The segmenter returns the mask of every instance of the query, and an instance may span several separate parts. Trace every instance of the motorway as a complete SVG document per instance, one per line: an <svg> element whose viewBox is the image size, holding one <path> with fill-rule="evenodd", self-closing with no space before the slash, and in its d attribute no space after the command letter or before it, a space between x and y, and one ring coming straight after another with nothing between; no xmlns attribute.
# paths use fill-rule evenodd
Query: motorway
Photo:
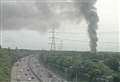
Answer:
<svg viewBox="0 0 120 82"><path fill-rule="evenodd" d="M29 56L28 56L24 58L22 58L15 63L12 69L11 76L11 82L68 82L58 76L50 70L48 69L41 63L39 61L37 58L37 56L31 55Z"/></svg>
<svg viewBox="0 0 120 82"><path fill-rule="evenodd" d="M35 76L33 74L28 66L29 61L28 63L29 57L30 56L23 58L17 61L14 65L12 69L11 76L11 82L39 82Z"/></svg>

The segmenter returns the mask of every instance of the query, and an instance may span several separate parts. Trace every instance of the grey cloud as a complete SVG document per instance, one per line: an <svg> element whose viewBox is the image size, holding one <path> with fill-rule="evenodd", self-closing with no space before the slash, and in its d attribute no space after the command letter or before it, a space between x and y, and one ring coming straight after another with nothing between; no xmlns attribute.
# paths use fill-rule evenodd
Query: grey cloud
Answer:
<svg viewBox="0 0 120 82"><path fill-rule="evenodd" d="M26 29L30 29L38 31L45 31L50 28L53 27L59 27L61 22L66 20L75 21L76 19L80 19L83 17L85 18L88 24L88 32L90 39L90 47L92 52L96 52L97 42L97 35L96 31L98 26L97 25L97 21L98 23L99 19L97 15L96 9L94 6L96 0L75 0L67 1L69 0L64 1L58 0L22 0L14 0L14 2L10 2L10 0L2 0L1 8L0 13L1 13L0 17L1 21L0 24L2 24L3 29L1 30L13 30ZM68 1L67 3L65 2Z"/></svg>
<svg viewBox="0 0 120 82"><path fill-rule="evenodd" d="M30 29L40 31L42 31L46 29L51 25L54 23L58 23L56 20L55 21L53 15L54 15L49 9L49 8L45 2L43 3L42 4L34 0L32 2L26 1L25 0L21 2L17 0L15 1L17 2L11 2L9 1L3 2L1 6L2 6L1 11L0 9L1 16L0 14L1 18L0 16L1 21L0 24L1 22L3 29L1 30L12 30L25 29L23 28L28 29ZM58 25L60 24L56 24Z"/></svg>
<svg viewBox="0 0 120 82"><path fill-rule="evenodd" d="M38 31L44 31L54 26L55 25L57 29L60 25L61 21L67 20L71 20L76 19L78 15L77 11L79 11L74 7L73 3L67 3L63 1L59 0L54 1L48 0L28 0L30 1L26 0L14 0L14 2L9 0L1 0L3 1L1 7L2 7L0 11L1 15L0 14L1 18L0 16L1 22L0 22L2 25L2 30L13 30L26 29L30 29ZM60 1L59 3L57 2ZM56 12L59 11L61 12Z"/></svg>

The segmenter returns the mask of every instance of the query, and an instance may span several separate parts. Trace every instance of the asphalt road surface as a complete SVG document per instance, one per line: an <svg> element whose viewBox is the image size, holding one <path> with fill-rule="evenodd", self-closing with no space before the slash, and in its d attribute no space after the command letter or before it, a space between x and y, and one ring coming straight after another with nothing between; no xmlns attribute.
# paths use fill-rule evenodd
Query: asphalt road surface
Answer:
<svg viewBox="0 0 120 82"><path fill-rule="evenodd" d="M28 56L17 61L14 65L12 69L11 78L11 82L68 82L58 76L50 70L46 68L43 64L38 61L37 56L31 55L32 56Z"/></svg>
<svg viewBox="0 0 120 82"><path fill-rule="evenodd" d="M23 58L17 61L14 65L12 69L11 80L11 82L39 82L37 78L35 76L30 69L28 65L29 61L28 63L29 57L30 56Z"/></svg>

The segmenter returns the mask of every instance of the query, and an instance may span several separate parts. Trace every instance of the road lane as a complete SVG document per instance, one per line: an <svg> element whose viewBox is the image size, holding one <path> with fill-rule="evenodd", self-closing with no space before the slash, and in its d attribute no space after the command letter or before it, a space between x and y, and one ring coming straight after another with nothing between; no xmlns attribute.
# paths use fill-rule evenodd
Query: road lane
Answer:
<svg viewBox="0 0 120 82"><path fill-rule="evenodd" d="M28 66L28 61L29 57L24 57L26 58L23 58L17 61L14 65L12 69L11 76L11 82L39 82L35 76L33 74Z"/></svg>
<svg viewBox="0 0 120 82"><path fill-rule="evenodd" d="M64 80L58 76L50 70L43 65L43 63L40 63L39 60L38 60L36 55L32 55L28 56L17 61L14 65L12 69L11 78L11 82L68 82Z"/></svg>

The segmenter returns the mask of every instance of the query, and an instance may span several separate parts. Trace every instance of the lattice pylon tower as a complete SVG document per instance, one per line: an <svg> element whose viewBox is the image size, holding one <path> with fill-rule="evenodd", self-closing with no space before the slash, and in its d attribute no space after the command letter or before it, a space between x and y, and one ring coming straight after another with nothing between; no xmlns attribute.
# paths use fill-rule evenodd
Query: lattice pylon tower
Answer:
<svg viewBox="0 0 120 82"><path fill-rule="evenodd" d="M60 43L59 50L62 50L63 48L63 40L60 40Z"/></svg>
<svg viewBox="0 0 120 82"><path fill-rule="evenodd" d="M52 30L51 34L52 32L52 37L51 46L50 50L53 51L57 50L56 49L56 45L55 38L55 26L54 28L53 26Z"/></svg>

